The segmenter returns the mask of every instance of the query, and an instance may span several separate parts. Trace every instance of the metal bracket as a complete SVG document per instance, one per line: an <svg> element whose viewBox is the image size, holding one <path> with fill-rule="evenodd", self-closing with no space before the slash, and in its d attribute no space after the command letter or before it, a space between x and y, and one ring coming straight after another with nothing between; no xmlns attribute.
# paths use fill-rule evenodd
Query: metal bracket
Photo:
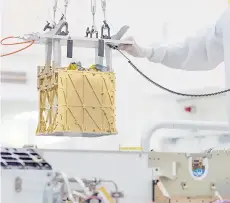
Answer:
<svg viewBox="0 0 230 203"><path fill-rule="evenodd" d="M68 41L67 39L67 58L72 58L73 54L73 40L69 39Z"/></svg>
<svg viewBox="0 0 230 203"><path fill-rule="evenodd" d="M68 24L65 20L61 19L59 22L53 29L46 33L44 34L51 35L60 35L64 36L63 35L65 36L69 34L68 28ZM64 31L61 30L65 27L67 29Z"/></svg>
<svg viewBox="0 0 230 203"><path fill-rule="evenodd" d="M230 187L228 180L230 168L230 165L222 165L230 160L228 150L209 150L204 153L190 153L192 154L184 153L158 152L150 151L150 140L152 136L157 130L164 129L185 129L189 130L193 129L200 130L222 131L229 132L229 127L227 123L188 121L164 121L166 122L157 123L146 135L142 137L142 147L143 151L148 152L148 166L153 169L153 176L162 185L161 190L162 194L167 194L166 197L173 201L182 201L188 198L198 201L198 199L210 201L217 197L219 198L218 194L220 193L221 198L229 199L230 197L229 193Z"/></svg>
<svg viewBox="0 0 230 203"><path fill-rule="evenodd" d="M111 195L112 198L116 198L116 199L120 198L124 198L124 193L122 192L112 192Z"/></svg>
<svg viewBox="0 0 230 203"><path fill-rule="evenodd" d="M106 66L111 73L113 71L112 66L112 49L108 46L106 46L105 49L105 56Z"/></svg>
<svg viewBox="0 0 230 203"><path fill-rule="evenodd" d="M105 43L103 39L99 39L98 42L98 46L99 47L95 48L95 64L98 64L103 66L104 62L105 50Z"/></svg>
<svg viewBox="0 0 230 203"><path fill-rule="evenodd" d="M53 52L53 58L56 67L60 67L61 65L61 47L60 40L58 39L54 39L52 40L48 40L46 45L46 54L45 52L46 59L46 63L44 63L48 66L51 66L52 54L52 50ZM64 20L61 17L61 19L57 25L50 31L45 34L46 35L60 35L65 36L69 34L68 27L68 23ZM63 31L62 30L64 26L66 29L67 30Z"/></svg>
<svg viewBox="0 0 230 203"><path fill-rule="evenodd" d="M126 25L120 28L120 29L115 35L111 36L111 39L118 40L120 40L125 34L128 30L129 28L130 27Z"/></svg>
<svg viewBox="0 0 230 203"><path fill-rule="evenodd" d="M45 46L45 66L49 66L50 68L51 64L52 58L53 45L52 41L48 41Z"/></svg>
<svg viewBox="0 0 230 203"><path fill-rule="evenodd" d="M100 39L99 38L98 45L98 56L100 57L104 57L105 53L104 54L105 46L104 40Z"/></svg>

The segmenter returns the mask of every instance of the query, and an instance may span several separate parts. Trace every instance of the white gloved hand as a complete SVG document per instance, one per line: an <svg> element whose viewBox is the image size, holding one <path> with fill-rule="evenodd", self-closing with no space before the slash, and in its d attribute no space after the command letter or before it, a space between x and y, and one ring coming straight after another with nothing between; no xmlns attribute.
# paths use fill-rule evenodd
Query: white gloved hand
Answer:
<svg viewBox="0 0 230 203"><path fill-rule="evenodd" d="M125 38L124 41L132 41L135 43L132 45L127 45L123 44L119 46L119 49L126 52L134 57L145 58L147 58L151 56L152 54L152 50L153 52L152 48L145 48L140 46L136 43L134 38L132 37L127 37L129 38Z"/></svg>

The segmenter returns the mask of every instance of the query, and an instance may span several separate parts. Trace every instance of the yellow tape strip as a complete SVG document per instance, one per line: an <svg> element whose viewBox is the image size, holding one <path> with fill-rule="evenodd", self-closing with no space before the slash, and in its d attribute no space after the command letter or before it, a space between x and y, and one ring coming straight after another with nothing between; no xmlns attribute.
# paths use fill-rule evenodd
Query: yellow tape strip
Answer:
<svg viewBox="0 0 230 203"><path fill-rule="evenodd" d="M142 147L137 147L139 146L135 147L119 147L119 150L122 151L141 151L142 149Z"/></svg>
<svg viewBox="0 0 230 203"><path fill-rule="evenodd" d="M114 203L113 199L112 198L105 188L105 187L102 186L102 187L98 189L101 193L102 191L102 193L106 199L107 199L109 203Z"/></svg>

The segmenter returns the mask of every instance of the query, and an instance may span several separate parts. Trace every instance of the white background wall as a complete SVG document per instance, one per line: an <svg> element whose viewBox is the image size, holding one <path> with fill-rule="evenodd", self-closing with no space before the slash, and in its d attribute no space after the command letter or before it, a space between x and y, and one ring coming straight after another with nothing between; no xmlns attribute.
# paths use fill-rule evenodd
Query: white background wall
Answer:
<svg viewBox="0 0 230 203"><path fill-rule="evenodd" d="M194 35L196 31L214 22L227 7L227 0L196 0L192 1L184 0L145 0L141 1L135 0L107 0L108 20L112 28L112 32L116 32L122 25L127 24L131 27L127 35L133 35L140 44L147 45L157 42L175 42L183 40L188 35ZM135 145L139 145L140 137L144 133L156 122L163 119L173 119L186 118L175 100L175 98L150 84L137 74L127 63L123 58L115 53L114 66L117 76L117 126L120 136L108 138L99 138L92 140L82 138L71 140L71 145L65 137L65 139L68 144L68 148L99 149L117 149L120 144ZM37 97L36 88L36 65L43 65L44 47L38 46L33 46L32 48L13 56L3 58L1 64L3 70L22 70L28 73L29 80L28 85L24 86L16 85L1 85L1 95L4 102L2 107L4 115L10 115L26 111L36 110ZM38 1L32 0L1 0L2 24L2 36L22 35L26 33L41 31L47 20L51 21L52 1L42 0ZM157 65L141 59L133 59L142 71L161 84L172 89L185 92L192 89L211 87L215 87L224 88L224 73L223 64L213 71L203 72L185 72L177 70L172 70L160 65ZM12 120L12 118L3 121L3 134L8 134L1 137L4 142L8 142L16 144L24 144L27 140L27 135L33 133L36 123L37 116L34 114L28 123L28 114L22 118ZM84 36L86 26L91 25L92 21L90 10L90 1L82 0L70 0L67 19L70 26L71 35ZM75 49L75 58L79 59L85 64L90 64L93 54L88 50L83 50ZM221 119L226 120L224 108L222 104L218 119L215 115L214 111L210 111L212 115L206 114L202 114L199 119L217 120ZM63 140L62 138L41 138L37 139L40 144ZM100 25L102 20L102 14L99 1L98 0L97 15L97 24ZM3 47L2 51L7 52L12 50L16 47ZM220 99L208 107L212 108L221 104ZM55 146L66 148L67 144L62 144ZM25 102L26 105L20 105L19 101ZM63 2L61 2L60 11L63 7ZM64 60L64 65L69 61ZM11 104L7 101L15 101ZM12 104L16 110L13 111ZM158 145L154 141L153 145Z"/></svg>

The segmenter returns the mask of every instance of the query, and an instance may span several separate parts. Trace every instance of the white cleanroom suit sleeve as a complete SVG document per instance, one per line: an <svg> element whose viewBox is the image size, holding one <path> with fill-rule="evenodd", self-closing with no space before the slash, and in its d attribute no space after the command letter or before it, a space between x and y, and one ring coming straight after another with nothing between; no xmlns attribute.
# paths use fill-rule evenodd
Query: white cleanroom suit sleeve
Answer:
<svg viewBox="0 0 230 203"><path fill-rule="evenodd" d="M225 79L226 89L230 89L230 9L227 9L229 10L225 12L219 20L218 23L219 29L220 27L220 35L222 39L223 49L224 58L225 70ZM228 123L230 126L230 92L228 92L226 93L227 105Z"/></svg>
<svg viewBox="0 0 230 203"><path fill-rule="evenodd" d="M216 31L216 25L212 28L208 29L203 33L199 35L193 37L187 38L183 43L173 44L175 45L154 46L152 50L152 54L147 57L151 62L160 63L168 67L175 69L180 69L188 71L198 71L209 70L213 69L220 64L223 60L223 49L221 37L219 37Z"/></svg>

